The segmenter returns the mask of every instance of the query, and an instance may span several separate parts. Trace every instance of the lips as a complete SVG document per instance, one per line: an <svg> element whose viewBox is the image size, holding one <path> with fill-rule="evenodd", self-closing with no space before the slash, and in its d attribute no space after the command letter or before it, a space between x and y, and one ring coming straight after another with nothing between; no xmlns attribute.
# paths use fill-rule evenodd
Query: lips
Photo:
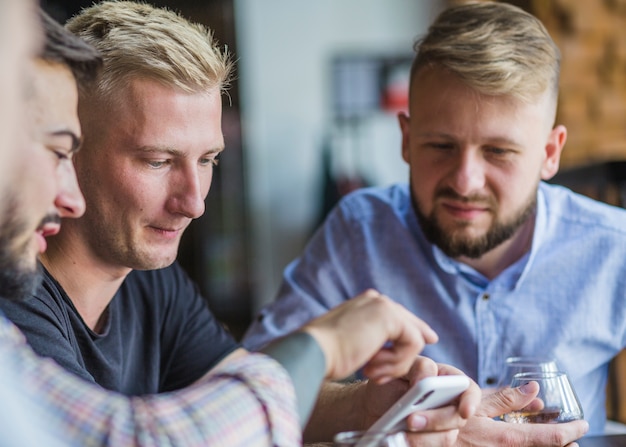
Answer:
<svg viewBox="0 0 626 447"><path fill-rule="evenodd" d="M35 231L35 237L38 248L39 253L44 253L47 248L47 244L46 237L53 236L59 233L61 227L59 219L52 217L46 217Z"/></svg>
<svg viewBox="0 0 626 447"><path fill-rule="evenodd" d="M45 252L48 247L48 243L46 240L47 237L57 235L61 229L61 225L57 223L49 222L39 226L35 232L35 238L37 242L37 246L39 253Z"/></svg>
<svg viewBox="0 0 626 447"><path fill-rule="evenodd" d="M59 233L61 228L60 224L51 222L42 225L37 231L41 233L43 237L46 237L53 236Z"/></svg>
<svg viewBox="0 0 626 447"><path fill-rule="evenodd" d="M463 219L472 219L477 217L489 211L489 207L483 204L475 203L469 203L465 202L461 203L457 202L447 201L441 203L442 206L447 212L455 217Z"/></svg>
<svg viewBox="0 0 626 447"><path fill-rule="evenodd" d="M154 232L161 236L166 238L167 239L174 239L178 237L184 230L184 226L183 228L168 228L153 226L148 227Z"/></svg>

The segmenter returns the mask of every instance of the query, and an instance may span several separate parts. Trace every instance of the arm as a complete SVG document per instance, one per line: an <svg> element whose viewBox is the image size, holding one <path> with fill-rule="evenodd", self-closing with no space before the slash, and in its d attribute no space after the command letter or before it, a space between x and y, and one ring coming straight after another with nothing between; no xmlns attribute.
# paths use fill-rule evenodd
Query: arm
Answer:
<svg viewBox="0 0 626 447"><path fill-rule="evenodd" d="M27 347L21 334L4 319L0 319L0 345L11 350L11 362L4 366L12 368L44 405L52 409L48 415L52 426L56 426L72 440L81 445L149 446L174 445L188 446L203 445L262 445L291 446L300 444L300 433L291 378L277 362L262 354L248 354L219 365L214 371L192 386L172 393L130 398L106 391L79 380L66 373L53 362L40 359ZM324 355L326 379L333 380L345 377L362 365L373 382L383 384L407 372L415 355L423 349L424 344L436 341L436 335L427 325L395 303L375 292L369 291L306 325L301 329L315 339Z"/></svg>
<svg viewBox="0 0 626 447"><path fill-rule="evenodd" d="M5 322L0 330L0 339L4 348L11 348L11 363L2 365L16 371L36 400L49 409L46 415L48 426L58 427L67 439L68 445L124 446L159 446L164 445L187 446L222 445L299 445L300 435L292 384L285 371L277 362L261 354L248 354L224 363L194 385L174 393L131 398L107 391L76 378L66 372L52 361L39 358L32 352L14 327Z"/></svg>

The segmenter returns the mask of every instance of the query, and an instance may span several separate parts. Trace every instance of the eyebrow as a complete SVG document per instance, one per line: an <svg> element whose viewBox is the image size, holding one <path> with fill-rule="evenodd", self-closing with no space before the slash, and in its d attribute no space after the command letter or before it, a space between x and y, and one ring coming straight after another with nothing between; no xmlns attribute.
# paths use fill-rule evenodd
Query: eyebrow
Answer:
<svg viewBox="0 0 626 447"><path fill-rule="evenodd" d="M166 153L176 157L181 157L185 154L180 150L170 147L165 146L161 147L157 146L143 146L136 148L136 152L151 153ZM224 146L209 149L204 152L206 154L218 154L222 152L225 148Z"/></svg>
<svg viewBox="0 0 626 447"><path fill-rule="evenodd" d="M497 144L509 145L519 147L520 143L511 139L504 137L492 137L485 140L490 144L499 145ZM430 138L437 137L452 140L458 139L454 135L443 132L425 132L423 133L419 133L417 137L426 138Z"/></svg>
<svg viewBox="0 0 626 447"><path fill-rule="evenodd" d="M52 131L49 135L57 137L61 137L66 136L70 137L72 141L70 152L73 153L77 152L79 150L82 143L82 138L78 136L73 132L69 130L59 130L57 131Z"/></svg>

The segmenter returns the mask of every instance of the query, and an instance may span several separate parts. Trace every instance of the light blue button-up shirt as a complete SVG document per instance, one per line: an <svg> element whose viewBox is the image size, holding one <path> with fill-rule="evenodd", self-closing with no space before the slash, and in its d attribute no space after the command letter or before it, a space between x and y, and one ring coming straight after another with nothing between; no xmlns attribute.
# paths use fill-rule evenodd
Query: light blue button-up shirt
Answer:
<svg viewBox="0 0 626 447"><path fill-rule="evenodd" d="M500 377L505 359L510 356L534 356L555 357L560 368L568 372L590 425L590 433L602 433L605 420L605 389L609 362L626 344L626 210L599 203L560 187L541 183L538 191L536 221L531 250L491 281L470 267L448 257L424 238L412 208L408 184L360 190L343 199L310 241L303 254L286 268L277 300L262 311L247 333L243 344L250 348L259 347L271 339L292 331L307 321L368 288L374 288L396 300L432 326L440 336L440 342L425 348L424 355L462 369L482 387L493 387Z"/></svg>

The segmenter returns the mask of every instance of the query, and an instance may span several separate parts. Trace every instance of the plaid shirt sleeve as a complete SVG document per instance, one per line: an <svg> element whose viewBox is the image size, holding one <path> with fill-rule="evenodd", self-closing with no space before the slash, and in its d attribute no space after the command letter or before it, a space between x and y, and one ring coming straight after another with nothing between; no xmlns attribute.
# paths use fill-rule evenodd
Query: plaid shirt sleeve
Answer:
<svg viewBox="0 0 626 447"><path fill-rule="evenodd" d="M223 364L192 386L175 392L150 396L128 397L108 391L83 381L66 372L52 361L40 358L28 347L22 333L4 317L0 315L0 346L8 361L3 361L2 368L12 368L37 400L47 407L46 417L50 419L50 425L60 428L68 445L125 447L130 446L296 446L302 444L293 386L287 373L277 362L262 354L249 354Z"/></svg>

